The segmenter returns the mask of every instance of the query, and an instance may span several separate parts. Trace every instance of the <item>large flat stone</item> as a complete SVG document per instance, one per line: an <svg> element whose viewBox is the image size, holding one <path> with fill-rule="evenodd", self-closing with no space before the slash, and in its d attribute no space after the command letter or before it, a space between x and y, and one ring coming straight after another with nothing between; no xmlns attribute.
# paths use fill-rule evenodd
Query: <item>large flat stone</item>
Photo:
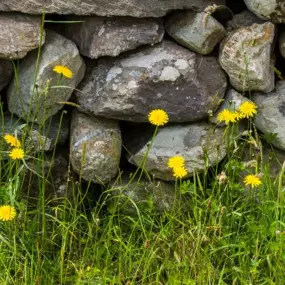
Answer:
<svg viewBox="0 0 285 285"><path fill-rule="evenodd" d="M68 14L83 15L88 15L111 16L115 15L120 16L147 17L159 17L163 16L169 11L177 9L192 9L201 11L206 7L213 4L221 5L225 5L225 0L162 0L144 0L142 1L132 0L58 0L54 1L38 0L1 0L0 7L0 11L18 11L29 14L42 14L44 9L46 13Z"/></svg>
<svg viewBox="0 0 285 285"><path fill-rule="evenodd" d="M217 61L214 57L203 57L180 46L170 41L165 41L153 47L146 47L118 59L109 58L86 62L88 69L84 79L78 88L81 91L75 92L78 102L83 109L92 113L92 115L137 122L148 122L148 113L152 110L158 108L164 109L169 115L170 122L193 122L207 117L209 110L215 111L220 103L219 99L223 99L227 84L226 76Z"/></svg>
<svg viewBox="0 0 285 285"><path fill-rule="evenodd" d="M32 51L20 62L17 80L15 78L10 85L7 93L8 97L8 107L10 112L25 120L34 122L41 124L50 117L57 113L64 106L61 102L65 102L69 100L74 89L83 78L85 71L85 64L76 46L73 42L54 32L48 30L45 44L42 49L38 67L37 63L38 51ZM53 70L56 65L63 65L68 67L73 73L73 78L65 78L54 72ZM37 76L35 81L35 71L38 70ZM56 87L58 86L66 86L64 87Z"/></svg>
<svg viewBox="0 0 285 285"><path fill-rule="evenodd" d="M74 21L83 21L82 23L78 23L62 25L59 26L62 34L76 43L82 55L86 56L93 59L102 56L116 56L125 51L131 50L143 45L150 44L152 45L161 41L164 35L164 30L161 19L143 19L128 17L113 17L109 18L105 17L98 17L94 16L92 17L68 17L67 20Z"/></svg>
<svg viewBox="0 0 285 285"><path fill-rule="evenodd" d="M169 125L159 129L157 134L149 151L144 169L154 177L164 180L175 180L172 171L167 165L168 159L176 155L184 156L185 162L185 166L188 172L188 178L195 173L203 172L208 167L214 166L220 162L226 155L226 143L224 135L225 128L217 128L213 125L202 122L199 123L185 124L177 124ZM143 125L141 126L129 126L124 133L123 143L127 150L127 157L130 163L139 166L142 160L147 153L153 134L153 129Z"/></svg>

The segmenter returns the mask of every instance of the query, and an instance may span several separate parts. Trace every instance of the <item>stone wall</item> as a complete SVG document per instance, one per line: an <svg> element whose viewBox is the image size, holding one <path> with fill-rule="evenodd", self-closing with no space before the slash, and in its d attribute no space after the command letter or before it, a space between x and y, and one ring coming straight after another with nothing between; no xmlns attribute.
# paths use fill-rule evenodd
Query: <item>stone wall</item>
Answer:
<svg viewBox="0 0 285 285"><path fill-rule="evenodd" d="M282 27L285 22L285 3L275 0L247 0L238 2L219 0L143 0L88 0L50 1L36 0L2 0L0 4L0 89L4 112L2 132L22 134L24 128L29 128L29 135L25 139L25 148L32 154L40 150L51 151L56 143L64 145L68 149L72 169L85 180L103 184L113 181L125 160L137 167L146 153L154 130L148 122L148 113L154 109L163 109L169 114L169 124L159 129L144 166L150 175L166 184L174 178L167 165L168 158L178 154L185 158L188 176L205 169L205 156L208 166L217 165L226 155L226 144L223 137L225 126L217 125L216 113L230 105L252 100L258 105L258 112L253 121L259 131L266 135L275 134L272 142L280 151L285 150L285 82L282 77L285 59L285 32ZM72 76L61 76L54 71L55 66L67 66L72 72ZM43 27L42 20L45 11L45 22Z"/></svg>

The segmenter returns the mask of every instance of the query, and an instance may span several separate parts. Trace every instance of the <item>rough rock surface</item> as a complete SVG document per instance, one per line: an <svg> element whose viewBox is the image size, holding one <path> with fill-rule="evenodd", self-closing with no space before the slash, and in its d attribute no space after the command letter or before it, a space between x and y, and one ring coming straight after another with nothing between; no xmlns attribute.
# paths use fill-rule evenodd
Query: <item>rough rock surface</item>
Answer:
<svg viewBox="0 0 285 285"><path fill-rule="evenodd" d="M79 23L67 25L61 25L63 35L72 40L77 44L81 54L93 59L102 56L116 56L125 51L130 50L145 44L154 44L159 42L162 40L164 33L164 29L161 20L151 19L143 19L127 17L111 17L113 18L99 17L69 17L68 20L75 21L84 21L83 23Z"/></svg>
<svg viewBox="0 0 285 285"><path fill-rule="evenodd" d="M0 121L1 127L3 124L3 129L0 130L0 137L7 133L15 135L22 141L22 135L25 134L24 143L24 148L29 154L34 153L40 151L50 151L54 148L55 144L59 145L63 145L67 141L69 134L69 120L67 116L63 115L61 120L61 115L57 114L53 116L47 121L45 126L40 126L36 124L31 125L20 119L18 117L7 112L4 115L4 119L3 123L0 117ZM56 140L58 136L58 140Z"/></svg>
<svg viewBox="0 0 285 285"><path fill-rule="evenodd" d="M82 59L76 46L73 42L54 32L48 30L45 44L42 49L38 69L38 74L34 85L34 73L36 69L37 59L37 51L33 51L22 60L19 67L18 81L16 85L15 79L10 85L8 92L8 105L9 111L26 120L35 122L41 124L47 119L58 112L64 105L57 102L65 102L69 100L73 91L84 76L85 70L85 64ZM66 65L73 73L73 77L70 79L53 72L53 68L57 65ZM64 88L56 88L56 86L69 86Z"/></svg>
<svg viewBox="0 0 285 285"><path fill-rule="evenodd" d="M276 135L272 142L272 144L278 148L285 150L285 131L284 133L285 125L285 81L278 81L276 85L276 90L269 94L255 93L253 94L252 99L258 106L258 111L254 118L254 122L257 128L266 135L270 135L274 134Z"/></svg>
<svg viewBox="0 0 285 285"><path fill-rule="evenodd" d="M41 37L41 22L42 20L40 16L34 16L26 15L15 13L16 14L8 13L2 13L0 16L0 27L1 31L0 36L0 58L5 59L17 59L22 58L27 55L28 52L36 48L45 42L45 33L43 30L43 34Z"/></svg>
<svg viewBox="0 0 285 285"><path fill-rule="evenodd" d="M185 166L188 171L188 177L192 176L194 172L201 172L205 170L205 161L207 160L209 166L213 166L217 164L223 159L226 154L226 144L223 137L224 132L224 128L217 128L213 125L202 122L198 123L178 125L170 125L159 129L148 155L145 167L147 172L157 178L164 180L175 180L172 172L167 165L169 158L176 155L180 155L184 157L185 161ZM153 129L148 126L128 127L128 132L124 138L124 144L128 152L127 157L130 163L138 166L145 155L153 134Z"/></svg>
<svg viewBox="0 0 285 285"><path fill-rule="evenodd" d="M13 73L13 66L11 62L9 61L4 60L0 60L0 91L9 83L12 77Z"/></svg>
<svg viewBox="0 0 285 285"><path fill-rule="evenodd" d="M98 116L138 122L146 122L148 112L156 108L164 109L168 113L171 122L189 122L208 117L208 110L215 111L219 105L219 99L223 98L227 84L226 76L214 57L203 57L169 41L164 41L153 47L146 47L129 55L122 57L117 60L111 59L100 59L96 62L89 62L85 78L78 88L81 92L76 92L77 99L82 108Z"/></svg>
<svg viewBox="0 0 285 285"><path fill-rule="evenodd" d="M284 58L285 58L285 31L283 31L280 36L279 43L279 48L281 53Z"/></svg>
<svg viewBox="0 0 285 285"><path fill-rule="evenodd" d="M263 24L265 21L261 19L251 12L247 10L244 11L238 14L234 15L233 19L227 22L226 30L229 32L236 30L240 28L250 26L254 24Z"/></svg>
<svg viewBox="0 0 285 285"><path fill-rule="evenodd" d="M242 103L247 102L245 101L252 102L252 101L247 98L233 89L229 89L227 92L223 102L220 106L216 112L213 116L210 116L210 122L216 124L218 123L219 127L220 126L225 126L225 124L223 123L219 123L217 118L219 113L225 109L229 109L233 111L236 111Z"/></svg>
<svg viewBox="0 0 285 285"><path fill-rule="evenodd" d="M124 214L129 215L134 215L138 214L137 210L145 212L147 211L155 213L160 214L166 211L174 210L174 207L179 205L180 209L183 204L183 200L177 191L175 194L175 185L172 183L160 181L149 181L143 178L138 182L136 177L130 184L130 177L126 175L116 181L112 185L112 191L108 192L112 195L112 203L108 206L108 210L111 212L119 211Z"/></svg>
<svg viewBox="0 0 285 285"><path fill-rule="evenodd" d="M259 17L263 19L267 19L274 23L285 23L285 2L282 0L245 0L245 4L247 5L248 9L252 11L254 13Z"/></svg>
<svg viewBox="0 0 285 285"><path fill-rule="evenodd" d="M113 178L114 178L117 172L121 154L122 145L120 128L117 121L106 119L98 119L79 112L74 111L72 115L70 143L70 157L72 166L75 172L81 176L84 180L91 181L102 184L108 182Z"/></svg>
<svg viewBox="0 0 285 285"><path fill-rule="evenodd" d="M230 82L234 88L240 91L260 91L269 92L274 89L274 64L272 57L273 44L275 33L275 28L273 24L269 22L262 24L254 24L249 27L240 28L229 35L221 44L219 60L221 65L230 77Z"/></svg>
<svg viewBox="0 0 285 285"><path fill-rule="evenodd" d="M221 5L225 5L225 0L162 0L164 1L156 0L145 0L141 1L133 0L70 0L66 1L60 0L55 1L37 0L1 0L0 5L0 11L18 11L29 14L41 14L44 8L46 13L69 14L82 15L117 16L149 17L159 17L163 16L168 12L175 9L192 9L200 11L204 10L208 6L214 4Z"/></svg>
<svg viewBox="0 0 285 285"><path fill-rule="evenodd" d="M197 13L193 11L180 11L174 13L168 17L166 21L165 26L167 33L179 43L184 46L191 50L203 55L208 54L213 50L217 43L221 41L225 37L226 33L224 28L216 19L211 16L207 15L205 12Z"/></svg>

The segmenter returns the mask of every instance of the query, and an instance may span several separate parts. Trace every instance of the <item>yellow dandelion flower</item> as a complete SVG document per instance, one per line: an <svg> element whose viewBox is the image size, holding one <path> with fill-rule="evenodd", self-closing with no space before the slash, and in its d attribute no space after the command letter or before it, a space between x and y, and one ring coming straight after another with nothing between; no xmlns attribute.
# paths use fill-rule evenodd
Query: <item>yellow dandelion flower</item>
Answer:
<svg viewBox="0 0 285 285"><path fill-rule="evenodd" d="M155 109L150 112L148 116L148 119L150 123L156 126L162 126L166 124L169 120L168 114L163 110L161 109Z"/></svg>
<svg viewBox="0 0 285 285"><path fill-rule="evenodd" d="M170 168L183 167L185 162L184 158L181 156L180 156L176 155L178 156L174 156L170 158L169 157L168 163L168 167Z"/></svg>
<svg viewBox="0 0 285 285"><path fill-rule="evenodd" d="M25 158L24 157L25 154L23 149L21 148L13 148L9 153L9 157L10 157L14 160Z"/></svg>
<svg viewBox="0 0 285 285"><path fill-rule="evenodd" d="M3 221L8 221L13 220L16 216L16 211L14 207L7 205L2 205L4 206L0 206L0 220Z"/></svg>
<svg viewBox="0 0 285 285"><path fill-rule="evenodd" d="M5 141L9 144L14 147L21 147L21 143L17 138L12 135L8 134L5 134L4 137Z"/></svg>
<svg viewBox="0 0 285 285"><path fill-rule="evenodd" d="M91 270L91 266L87 266L86 271L90 272L89 271Z"/></svg>
<svg viewBox="0 0 285 285"><path fill-rule="evenodd" d="M239 106L238 110L241 118L249 118L254 116L257 112L257 105L255 103L246 101Z"/></svg>
<svg viewBox="0 0 285 285"><path fill-rule="evenodd" d="M246 186L256 187L262 184L262 183L260 179L257 175L254 175L250 174L252 175L248 175L244 178L244 182Z"/></svg>
<svg viewBox="0 0 285 285"><path fill-rule="evenodd" d="M73 73L68 67L60 65L58 65L54 67L53 71L59 74L61 74L67 78L69 78L69 79L73 77Z"/></svg>
<svg viewBox="0 0 285 285"><path fill-rule="evenodd" d="M238 112L234 112L227 109L225 109L220 112L219 113L217 118L219 122L225 122L225 124L233 123L237 122L240 118L240 116Z"/></svg>
<svg viewBox="0 0 285 285"><path fill-rule="evenodd" d="M187 169L183 166L181 167L177 167L173 168L173 173L174 177L179 178L184 178L187 174Z"/></svg>

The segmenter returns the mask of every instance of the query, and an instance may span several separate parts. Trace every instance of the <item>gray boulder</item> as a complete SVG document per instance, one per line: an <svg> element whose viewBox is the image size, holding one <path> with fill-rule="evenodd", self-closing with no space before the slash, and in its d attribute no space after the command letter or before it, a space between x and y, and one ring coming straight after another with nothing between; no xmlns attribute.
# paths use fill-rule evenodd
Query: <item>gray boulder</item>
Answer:
<svg viewBox="0 0 285 285"><path fill-rule="evenodd" d="M81 54L93 59L102 56L116 56L125 51L130 50L142 45L149 44L154 44L159 42L162 40L164 33L164 28L160 19L142 19L127 17L114 17L110 18L93 16L95 17L69 17L68 20L75 21L85 21L82 23L77 23L66 25L60 25L61 32L68 38L74 41L77 45Z"/></svg>
<svg viewBox="0 0 285 285"><path fill-rule="evenodd" d="M184 46L191 50L203 55L208 54L212 51L217 44L219 42L225 37L226 33L224 28L216 19L204 12L198 13L191 11L180 11L174 13L167 18L165 26L167 33L179 43Z"/></svg>
<svg viewBox="0 0 285 285"><path fill-rule="evenodd" d="M6 60L0 60L0 91L9 83L12 78L13 74L13 66L11 62Z"/></svg>
<svg viewBox="0 0 285 285"><path fill-rule="evenodd" d="M84 79L78 88L80 92L75 93L79 104L85 110L90 111L93 115L137 122L148 122L148 112L156 108L164 109L168 113L171 122L191 122L207 117L209 109L215 111L219 105L219 99L223 98L227 84L226 76L214 57L203 57L169 41L165 41L153 47L146 47L129 55L116 59L101 59L87 63L88 70Z"/></svg>
<svg viewBox="0 0 285 285"><path fill-rule="evenodd" d="M256 126L256 128L268 136L275 134L272 138L272 144L278 148L285 150L285 131L284 133L285 125L285 81L278 81L276 85L276 90L268 94L258 93L254 93L252 97L252 101L256 103L258 107L258 111L254 118L254 122Z"/></svg>
<svg viewBox="0 0 285 285"><path fill-rule="evenodd" d="M108 192L111 198L108 207L109 212L113 213L117 211L126 215L134 215L138 214L138 211L149 212L157 214L178 210L185 205L185 199L182 199L179 191L175 191L175 185L172 183L161 181L149 181L143 178L138 181L136 176L133 181L130 182L131 178L125 174L112 183L111 188Z"/></svg>
<svg viewBox="0 0 285 285"><path fill-rule="evenodd" d="M185 160L185 166L188 172L187 178L191 176L195 173L199 173L204 171L209 167L214 166L220 162L226 155L226 143L224 139L224 128L217 128L213 125L202 122L198 123L177 125L169 125L159 129L148 155L144 169L156 178L164 180L175 180L171 169L168 168L168 159L176 155L181 155ZM124 144L127 150L127 157L130 163L138 166L147 152L148 147L151 141L153 133L153 129L148 126L136 126L128 128L128 132L124 138Z"/></svg>
<svg viewBox="0 0 285 285"><path fill-rule="evenodd" d="M248 10L246 10L238 14L234 15L233 19L227 22L227 24L226 28L227 32L231 32L240 28L250 26L254 24L263 24L265 21L261 19L254 14Z"/></svg>
<svg viewBox="0 0 285 285"><path fill-rule="evenodd" d="M132 0L72 0L65 1L61 0L54 1L35 0L1 0L0 5L0 11L18 11L29 14L42 14L44 9L46 13L68 14L83 15L116 16L150 17L159 17L163 16L168 12L175 9L192 9L200 11L204 10L208 6L214 4L221 5L225 5L225 0L163 0L165 1L157 0L146 0L142 1Z"/></svg>
<svg viewBox="0 0 285 285"><path fill-rule="evenodd" d="M254 24L249 27L243 27L233 32L221 43L219 60L222 67L227 73L229 75L232 86L239 91L260 91L269 92L273 90L275 82L274 79L274 67L273 55L275 28L273 24L269 22L262 24Z"/></svg>
<svg viewBox="0 0 285 285"><path fill-rule="evenodd" d="M40 151L50 151L54 148L55 144L60 145L65 144L69 136L69 120L67 115L56 114L56 115L49 118L44 126L40 126L36 124L30 124L20 119L16 116L9 113L5 113L3 118L4 122L0 117L0 123L3 127L0 131L0 137L7 133L9 134L16 135L20 141L24 141L24 146L25 151L29 154L33 154Z"/></svg>
<svg viewBox="0 0 285 285"><path fill-rule="evenodd" d="M269 20L274 23L285 23L285 8L284 1L282 0L245 0L245 4L246 4L249 10L256 14L256 15L262 19Z"/></svg>
<svg viewBox="0 0 285 285"><path fill-rule="evenodd" d="M58 112L64 105L58 102L65 102L69 100L74 89L83 78L85 71L85 65L76 46L73 42L54 32L48 30L45 44L42 49L38 67L36 81L35 76L38 55L37 51L33 51L21 61L19 68L19 73L16 81L15 79L10 85L7 93L8 97L8 105L9 111L27 121L32 121L41 124L50 117ZM72 78L66 78L54 72L53 69L57 65L65 65L74 73ZM68 86L66 87L59 87L61 86Z"/></svg>
<svg viewBox="0 0 285 285"><path fill-rule="evenodd" d="M70 142L70 157L72 166L75 172L85 180L102 184L108 182L116 176L118 170L122 146L120 129L117 121L102 118L98 119L82 113L74 111L72 115Z"/></svg>
<svg viewBox="0 0 285 285"><path fill-rule="evenodd" d="M13 59L11 60L22 58L27 55L28 52L36 48L40 45L44 44L45 40L45 31L42 31L43 33L41 37L41 24L42 18L39 16L34 16L26 15L15 13L2 13L0 16L0 27L1 31L0 36L0 58L5 59Z"/></svg>

